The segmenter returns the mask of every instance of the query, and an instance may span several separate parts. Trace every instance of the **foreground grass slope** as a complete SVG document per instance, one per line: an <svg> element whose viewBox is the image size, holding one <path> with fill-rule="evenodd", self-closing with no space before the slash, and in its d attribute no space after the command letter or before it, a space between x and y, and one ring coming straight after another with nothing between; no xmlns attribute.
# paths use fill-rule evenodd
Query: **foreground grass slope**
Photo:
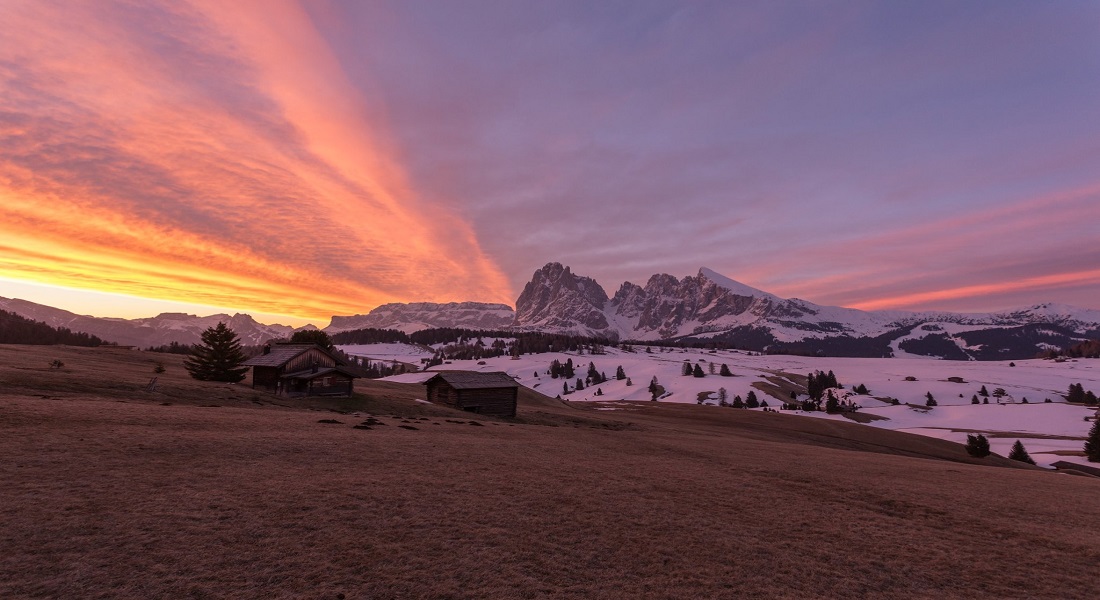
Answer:
<svg viewBox="0 0 1100 600"><path fill-rule="evenodd" d="M360 399L361 416L276 405L245 387L189 382L167 362L160 397L123 386L133 378L145 384L146 353L65 355L67 373L42 372L41 394L28 376L39 357L2 348L0 357L0 538L0 597L372 597L617 598L716 597L1093 597L1099 549L1100 481L1027 469L992 468L942 460L846 450L845 429L807 429L814 420L753 413L748 421L706 407L661 406L609 416L553 402L520 405L530 423L482 420L415 402L415 387ZM911 454L904 434L877 432L884 447ZM118 373L78 389L84 364L99 361L88 373ZM374 413L372 429L353 429Z"/></svg>

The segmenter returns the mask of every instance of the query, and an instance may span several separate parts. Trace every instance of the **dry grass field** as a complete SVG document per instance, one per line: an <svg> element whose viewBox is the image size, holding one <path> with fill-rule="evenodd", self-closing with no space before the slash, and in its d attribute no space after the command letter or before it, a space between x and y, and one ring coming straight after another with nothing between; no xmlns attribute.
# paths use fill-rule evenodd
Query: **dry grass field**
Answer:
<svg viewBox="0 0 1100 600"><path fill-rule="evenodd" d="M179 357L122 350L0 346L0 598L1095 598L1100 588L1100 479L1049 473L1000 459L973 460L956 444L838 422L766 413L650 403L605 412L524 394L518 420L491 420L417 402L420 386L360 382L365 393L351 400L293 404L235 385L195 382L182 370ZM166 365L156 392L144 392L156 360ZM53 358L65 362L63 369L47 368Z"/></svg>

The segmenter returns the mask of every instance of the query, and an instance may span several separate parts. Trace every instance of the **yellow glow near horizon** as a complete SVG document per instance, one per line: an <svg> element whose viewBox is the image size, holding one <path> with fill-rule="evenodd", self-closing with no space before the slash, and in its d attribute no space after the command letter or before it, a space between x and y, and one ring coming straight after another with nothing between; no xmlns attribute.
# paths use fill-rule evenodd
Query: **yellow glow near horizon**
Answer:
<svg viewBox="0 0 1100 600"><path fill-rule="evenodd" d="M51 7L30 1L6 9L6 38L0 49L0 87L0 111L17 117L0 122L0 277L72 290L79 289L202 307L238 307L231 310L325 323L331 315L362 313L381 303L399 301L512 300L509 285L494 263L484 255L468 224L443 209L423 203L386 140L384 116L369 114L302 10L293 2L200 3L159 7L192 33L179 56L144 53L143 40L94 6ZM196 82L180 75L193 66Z"/></svg>

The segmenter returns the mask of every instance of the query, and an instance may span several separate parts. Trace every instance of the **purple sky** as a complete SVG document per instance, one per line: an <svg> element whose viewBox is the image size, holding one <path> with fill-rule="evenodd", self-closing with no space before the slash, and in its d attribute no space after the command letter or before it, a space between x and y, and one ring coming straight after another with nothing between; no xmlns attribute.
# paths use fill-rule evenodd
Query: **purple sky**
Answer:
<svg viewBox="0 0 1100 600"><path fill-rule="evenodd" d="M315 265L347 302L330 301L333 313L362 312L383 301L513 300L536 268L555 260L597 279L611 294L626 279L642 285L652 273L693 274L702 265L781 296L863 308L990 310L1048 301L1100 306L1100 3L989 2L401 2L274 2L223 10L216 2L142 8L106 2L60 8L16 2L15 14L33 29L0 46L0 92L20 92L25 102L0 102L0 137L48 136L53 129L17 125L51 116L72 127L94 97L96 130L109 130L134 96L63 85L71 75L55 66L102 45L100 64L116 66L115 51L158 74L140 90L209 119L202 131L214 142L192 143L192 119L157 133L170 144L187 138L186 148L139 165L142 189L110 197L144 148L113 140L92 169L68 155L0 154L1 177L48 163L51 195L75 195L73 180L100 190L102 207L123 204L211 243L242 244L270 263L296 260L278 234L305 218L321 243L295 268ZM248 290L189 297L171 282L137 288L36 276L0 244L0 277L301 317L324 313L326 305L296 314L284 306L259 306ZM65 37L77 26L106 33L49 60L13 47ZM175 169L197 161L228 173L215 182L181 179ZM444 289L428 290L423 272L453 272ZM267 227L255 223L255 205L283 213ZM234 195L204 204L192 199L224 188L231 181ZM365 264L336 254L349 244ZM335 205L356 218L325 217ZM295 278L288 276L272 289L288 290ZM279 278L273 265L256 279Z"/></svg>

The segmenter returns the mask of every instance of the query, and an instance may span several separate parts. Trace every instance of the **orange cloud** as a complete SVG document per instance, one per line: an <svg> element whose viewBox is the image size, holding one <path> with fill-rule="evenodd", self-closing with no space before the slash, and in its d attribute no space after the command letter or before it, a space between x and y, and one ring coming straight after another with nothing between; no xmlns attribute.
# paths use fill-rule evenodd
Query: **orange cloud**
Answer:
<svg viewBox="0 0 1100 600"><path fill-rule="evenodd" d="M852 307L864 310L874 310L913 306L938 301L987 296L1025 290L1050 289L1075 285L1100 284L1100 269L1093 270L1034 277L1008 282L966 286L904 295L886 298L880 298L865 302L853 304Z"/></svg>
<svg viewBox="0 0 1100 600"><path fill-rule="evenodd" d="M292 2L167 4L163 6L75 4L56 9L32 1L3 8L7 31L0 50L0 277L315 319L358 312L389 301L477 299L510 302L508 283L461 218L422 201L387 139L382 115L372 114L300 7Z"/></svg>

